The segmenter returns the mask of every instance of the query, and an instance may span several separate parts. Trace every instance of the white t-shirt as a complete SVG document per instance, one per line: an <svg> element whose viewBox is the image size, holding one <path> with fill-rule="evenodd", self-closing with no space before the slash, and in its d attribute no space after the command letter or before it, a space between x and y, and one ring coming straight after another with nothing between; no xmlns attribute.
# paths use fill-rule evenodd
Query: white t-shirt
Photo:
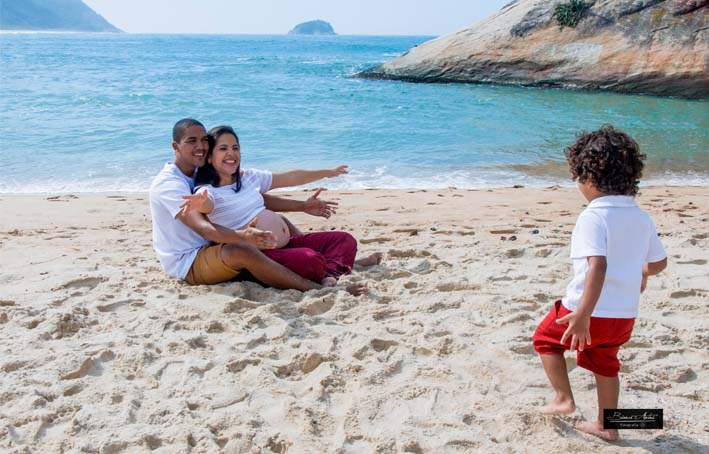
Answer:
<svg viewBox="0 0 709 454"><path fill-rule="evenodd" d="M251 169L243 171L241 178L241 188L238 193L234 191L235 185L215 187L211 185L204 185L199 187L197 193L207 191L214 203L214 210L207 216L211 222L234 230L243 228L255 217L266 208L262 194L270 190L272 183L272 172Z"/></svg>
<svg viewBox="0 0 709 454"><path fill-rule="evenodd" d="M580 215L572 233L571 254L575 274L567 289L566 297L562 300L563 306L574 312L580 304L588 268L587 256L606 256L607 268L601 295L591 316L607 318L635 318L638 314L643 263L648 262L657 262L667 257L665 251L657 235L655 226L649 215L639 208L633 197L613 195L594 199Z"/></svg>
<svg viewBox="0 0 709 454"><path fill-rule="evenodd" d="M210 243L182 222L175 218L181 210L179 206L184 202L183 195L190 195L195 181L186 175L173 163L167 163L152 182L149 193L152 218L153 245L164 270L169 276L180 279L185 279L200 248Z"/></svg>

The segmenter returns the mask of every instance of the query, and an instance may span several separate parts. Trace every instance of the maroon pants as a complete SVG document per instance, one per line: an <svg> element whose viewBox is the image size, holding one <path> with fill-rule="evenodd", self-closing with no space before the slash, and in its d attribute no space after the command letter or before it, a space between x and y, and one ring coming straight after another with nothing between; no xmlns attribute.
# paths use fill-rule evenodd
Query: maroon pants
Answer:
<svg viewBox="0 0 709 454"><path fill-rule="evenodd" d="M339 277L350 272L354 263L357 250L357 243L353 236L345 232L332 231L334 232L322 232L292 236L287 245L280 249L262 250L266 256L290 269L304 278L320 283L326 276Z"/></svg>

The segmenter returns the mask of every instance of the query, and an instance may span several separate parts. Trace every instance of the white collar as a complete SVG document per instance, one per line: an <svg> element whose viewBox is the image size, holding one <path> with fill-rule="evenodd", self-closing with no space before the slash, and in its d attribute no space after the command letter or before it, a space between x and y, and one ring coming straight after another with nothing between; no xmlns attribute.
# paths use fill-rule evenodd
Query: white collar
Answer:
<svg viewBox="0 0 709 454"><path fill-rule="evenodd" d="M626 207L637 207L637 204L633 196L619 195L610 195L597 198L590 202L588 206L589 209L595 208L606 207L615 207L619 208Z"/></svg>

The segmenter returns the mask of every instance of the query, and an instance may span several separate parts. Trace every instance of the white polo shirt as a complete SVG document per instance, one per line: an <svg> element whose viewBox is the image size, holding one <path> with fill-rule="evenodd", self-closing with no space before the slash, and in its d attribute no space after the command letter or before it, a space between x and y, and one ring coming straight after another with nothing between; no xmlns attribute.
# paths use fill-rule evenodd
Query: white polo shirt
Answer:
<svg viewBox="0 0 709 454"><path fill-rule="evenodd" d="M607 318L637 318L642 276L642 268L645 262L657 262L667 257L665 251L658 237L654 223L647 213L640 209L633 197L613 195L594 199L580 215L572 233L571 254L575 274L567 289L566 295L561 302L569 310L576 311L581 301L588 267L587 256L606 256L607 268L601 295L591 316Z"/></svg>
<svg viewBox="0 0 709 454"><path fill-rule="evenodd" d="M167 163L158 175L153 180L150 188L149 195L152 220L152 228L153 246L164 270L169 276L180 279L185 279L200 248L210 243L195 232L176 217L181 210L179 206L184 202L183 195L190 195L195 181L186 175L173 163Z"/></svg>

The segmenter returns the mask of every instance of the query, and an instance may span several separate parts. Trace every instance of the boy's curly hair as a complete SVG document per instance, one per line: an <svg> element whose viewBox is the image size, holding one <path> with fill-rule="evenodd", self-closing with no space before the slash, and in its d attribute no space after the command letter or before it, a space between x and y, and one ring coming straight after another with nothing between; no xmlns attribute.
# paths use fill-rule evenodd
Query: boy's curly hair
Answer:
<svg viewBox="0 0 709 454"><path fill-rule="evenodd" d="M569 164L569 169L573 180L577 179L582 183L589 182L599 190L607 194L636 196L638 189L639 180L642 175L646 155L640 153L639 145L628 135L610 125L604 125L601 129L591 132L582 132L575 143L565 149L565 155Z"/></svg>

